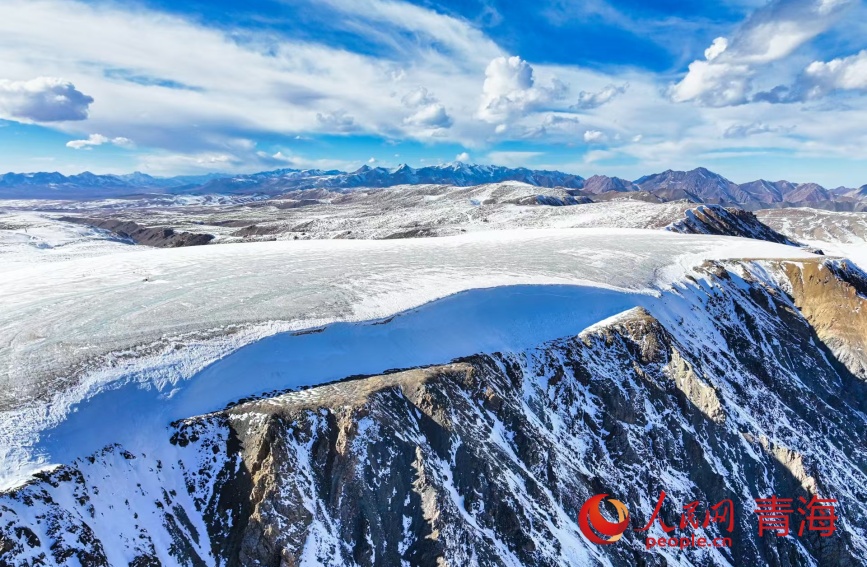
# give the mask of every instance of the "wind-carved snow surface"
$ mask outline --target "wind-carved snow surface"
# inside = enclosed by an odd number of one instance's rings
[[[71,259],[134,251],[132,243],[103,230],[81,225],[58,221],[38,213],[17,211],[11,212],[0,211],[0,261],[6,270],[36,263],[56,262]]]
[[[756,212],[757,217],[765,224],[795,239],[822,250],[827,254],[843,256],[854,261],[863,269],[867,269],[867,212],[835,212],[806,208],[792,208],[777,210],[764,210]]]
[[[765,224],[798,240],[807,241],[812,244],[825,246],[837,244],[864,245],[867,240],[867,212],[836,212],[805,208],[790,208],[788,209],[771,209],[756,211],[757,217]]]
[[[543,340],[576,334],[589,325],[648,301],[707,258],[810,257],[798,249],[751,240],[620,229],[504,230],[447,238],[385,241],[318,241],[261,243],[144,251],[23,267],[0,273],[0,345],[2,419],[0,425],[0,468],[4,487],[17,483],[38,468],[67,461],[118,441],[140,447],[162,444],[169,421],[217,409],[241,396],[320,383],[355,374],[441,362],[460,355],[525,348]],[[281,333],[326,327],[324,331],[301,335],[283,334],[237,351],[241,346]],[[489,289],[527,285],[563,286],[552,288]],[[461,295],[418,309],[422,305],[463,292],[486,289]]]

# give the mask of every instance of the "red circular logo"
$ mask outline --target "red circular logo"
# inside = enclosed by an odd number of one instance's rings
[[[614,543],[620,539],[628,526],[629,520],[629,513],[627,507],[621,502],[613,498],[606,500],[613,505],[617,511],[618,517],[618,522],[610,522],[603,517],[600,511],[600,504],[609,494],[600,494],[594,496],[585,502],[579,512],[579,526],[583,535],[591,542],[604,545]],[[597,533],[608,538],[600,537]]]

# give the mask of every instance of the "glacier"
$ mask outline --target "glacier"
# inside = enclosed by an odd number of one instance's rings
[[[809,253],[790,247],[746,239],[680,235],[658,231],[596,228],[499,231],[440,238],[384,241],[317,241],[256,243],[110,254],[28,266],[0,274],[0,335],[9,346],[1,349],[0,439],[3,486],[22,480],[37,467],[52,465],[51,453],[81,454],[81,450],[59,434],[80,421],[65,423],[70,414],[89,408],[85,400],[125,400],[128,407],[141,407],[145,420],[154,417],[144,408],[170,407],[159,400],[179,397],[192,376],[242,346],[274,334],[314,329],[334,323],[380,320],[463,291],[515,285],[568,285],[594,289],[595,298],[606,296],[601,290],[618,290],[627,296],[656,294],[661,287],[680,279],[689,267],[713,257],[811,257]],[[442,347],[440,361],[459,355],[511,346],[507,330],[493,328],[506,317],[491,309],[489,330],[470,340],[464,352]],[[564,334],[580,332],[586,326],[639,303],[613,294],[613,307],[586,310]],[[300,384],[296,376],[266,381],[267,387],[230,385],[225,395],[209,394],[225,403],[232,397]],[[102,419],[101,429],[120,432],[129,422],[126,414],[96,405],[89,415],[117,415],[115,420]],[[556,304],[540,311],[549,317],[533,323],[536,329],[565,330]],[[438,362],[422,351],[418,364]],[[198,404],[197,413],[220,408]],[[406,358],[403,363],[379,368],[414,365]],[[583,308],[565,309],[567,316]],[[332,372],[321,380],[340,377]],[[191,415],[169,415],[174,419]]]

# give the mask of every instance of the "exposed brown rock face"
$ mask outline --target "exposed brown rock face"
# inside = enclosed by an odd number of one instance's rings
[[[867,482],[867,386],[854,372],[858,367],[833,355],[833,340],[860,342],[864,336],[837,326],[822,303],[856,306],[858,273],[829,261],[708,263],[693,282],[671,290],[649,309],[636,308],[583,333],[522,352],[472,356],[444,365],[346,381],[248,402],[175,424],[171,450],[160,456],[130,455],[117,447],[50,474],[29,486],[0,497],[0,548],[8,565],[28,564],[23,558],[41,557],[44,564],[72,565],[72,554],[87,553],[92,565],[108,564],[108,538],[116,535],[98,518],[111,513],[143,527],[133,544],[139,564],[295,566],[309,564],[374,566],[411,565],[669,565],[863,565],[867,559],[865,493]],[[600,547],[584,540],[577,527],[577,511],[592,494],[607,493],[628,505],[633,529],[646,524],[661,490],[668,494],[662,515],[667,525],[678,525],[682,505],[697,499],[703,507],[730,498],[736,503],[736,523],[731,534],[711,525],[702,534],[732,537],[728,549],[646,550],[642,534],[629,529],[619,543]],[[838,530],[833,536],[758,537],[753,498],[773,495],[795,498],[815,494],[838,499]],[[145,496],[106,498],[114,488],[104,476]],[[169,553],[159,547],[165,539],[173,543]],[[848,326],[864,323],[855,312]],[[824,332],[809,323],[829,322]]]
[[[817,335],[830,349],[834,356],[847,366],[848,370],[867,381],[867,275],[847,260],[829,260],[828,262],[784,263],[783,267],[790,283],[795,304],[815,330]]]
[[[214,237],[210,234],[185,232],[178,232],[171,228],[165,227],[151,227],[143,226],[134,222],[114,219],[62,217],[58,220],[93,226],[112,232],[123,238],[127,238],[138,244],[157,247],[170,248],[208,244]]]

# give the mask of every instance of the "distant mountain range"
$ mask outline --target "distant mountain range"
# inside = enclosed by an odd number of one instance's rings
[[[140,194],[165,193],[174,193],[182,188],[187,189],[198,187],[214,179],[226,177],[226,174],[211,174],[195,176],[156,177],[140,172],[121,175],[99,175],[88,172],[68,176],[55,172],[38,172],[36,173],[7,173],[0,176],[0,198],[32,199],[84,199],[122,197]]]
[[[395,169],[364,166],[353,172],[286,169],[250,175],[243,175],[211,180],[195,190],[218,193],[227,191],[232,192],[253,190],[258,192],[277,193],[290,190],[318,188],[335,190],[352,189],[360,187],[379,188],[407,184],[443,184],[459,186],[468,186],[509,181],[516,181],[542,187],[563,187],[577,190],[583,187],[584,180],[581,176],[554,171],[547,171],[484,165],[472,165],[454,161],[454,163],[420,168],[412,168],[405,164]]]
[[[687,200],[698,203],[736,205],[749,209],[802,206],[834,210],[867,211],[867,187],[827,189],[817,184],[759,180],[740,185],[702,167],[689,171],[667,171],[642,177],[634,181],[598,175],[585,179],[577,175],[554,171],[454,163],[418,168],[405,165],[392,169],[364,166],[355,171],[282,169],[252,174],[237,175],[215,174],[161,178],[138,172],[126,175],[97,175],[89,172],[68,176],[57,173],[0,174],[0,198],[79,199],[125,197],[141,194],[199,195],[204,194],[260,194],[276,196],[286,192],[307,189],[342,191],[368,187],[377,188],[408,184],[439,184],[465,186],[514,181],[541,187],[564,187],[576,196],[605,200],[630,193],[630,197],[658,201]]]
[[[664,172],[643,177],[633,183],[637,187],[667,201],[685,199],[699,203],[712,203],[740,205],[750,208],[763,208],[785,206],[810,206],[820,208],[831,208],[837,210],[862,210],[858,207],[867,208],[867,185],[857,189],[841,187],[834,189],[827,189],[815,183],[794,183],[787,181],[775,181],[759,180],[742,184],[736,184],[722,176],[702,167],[688,172],[668,170]]]

